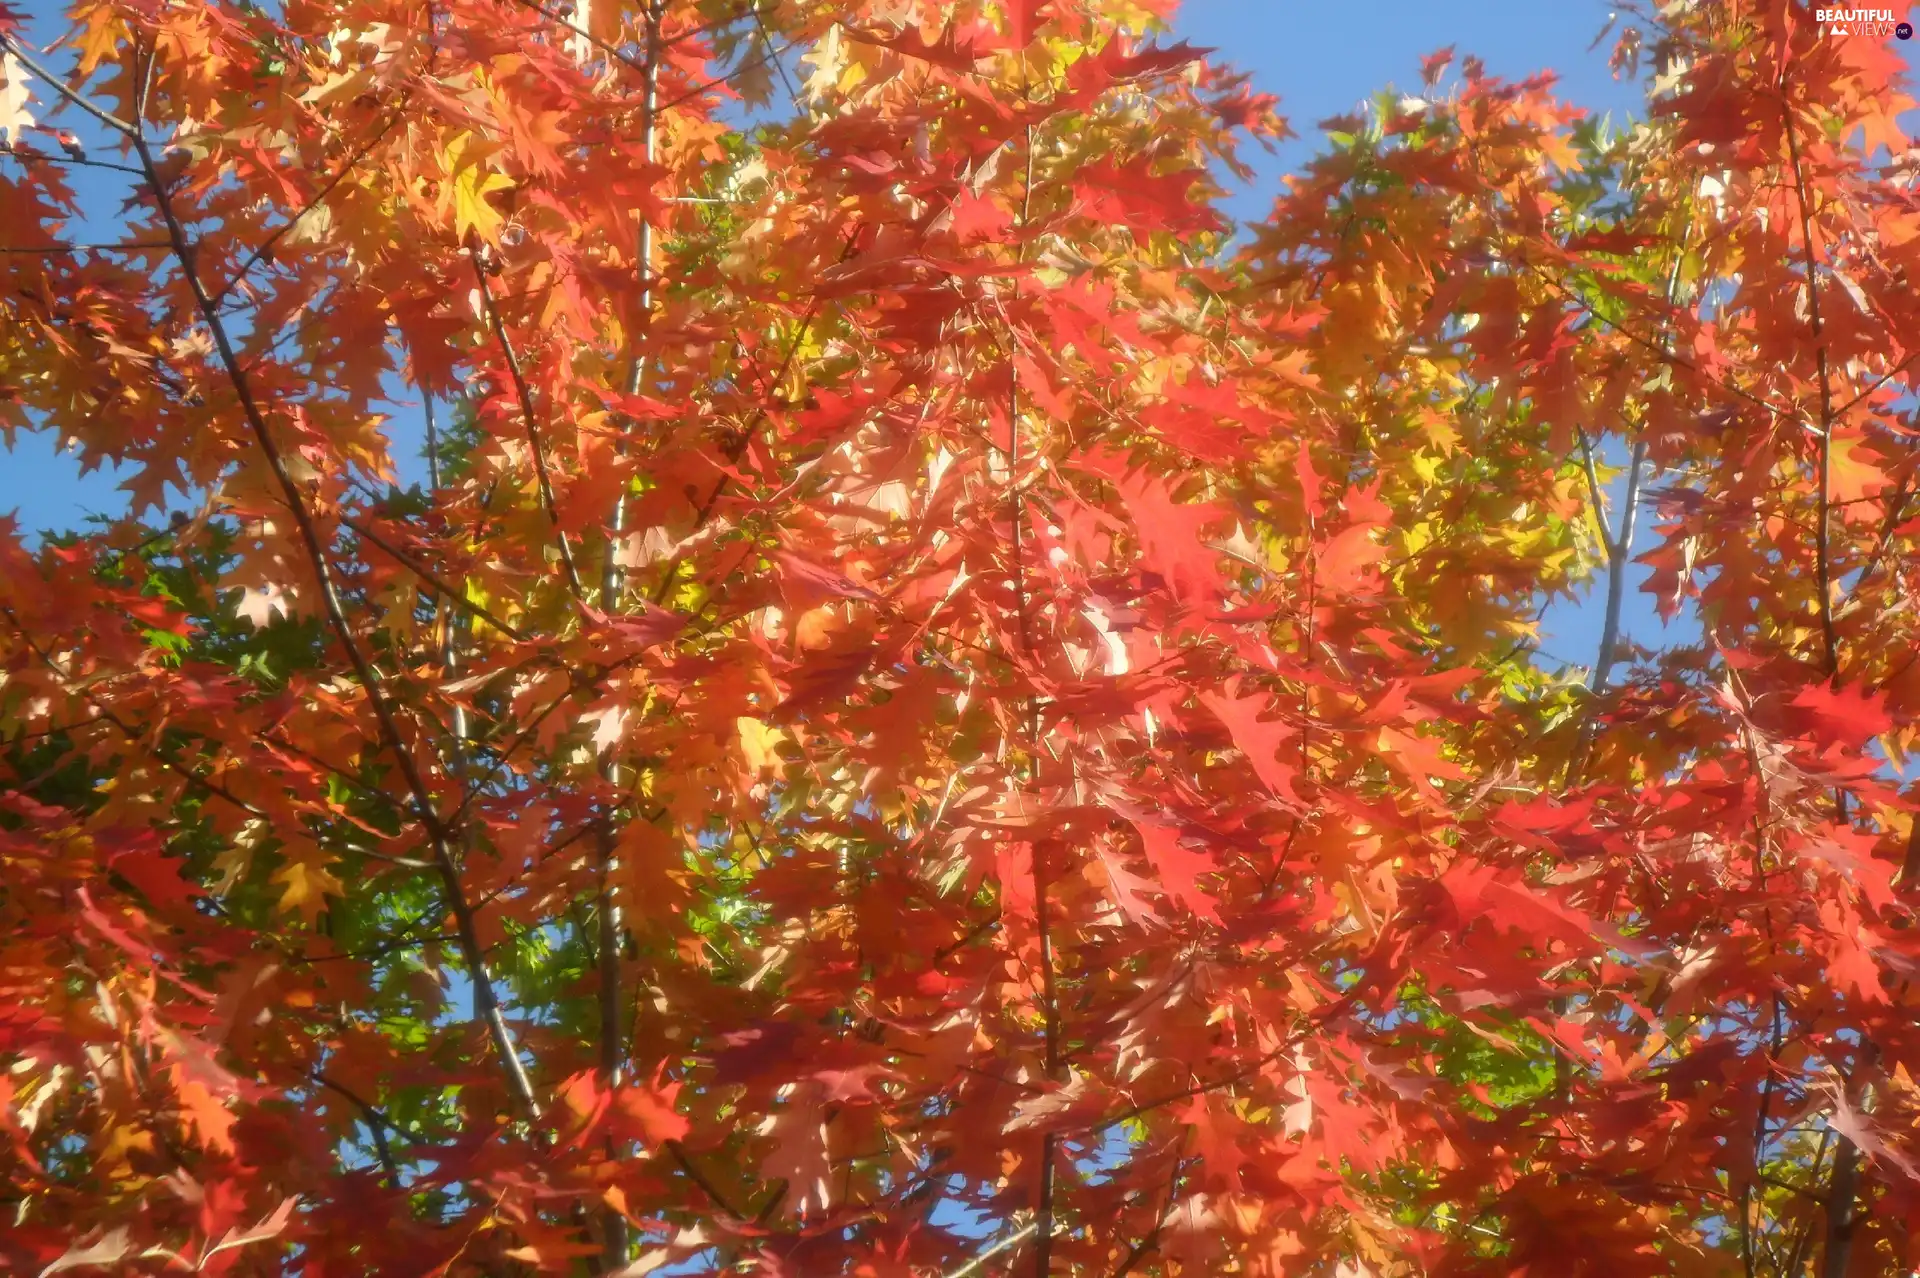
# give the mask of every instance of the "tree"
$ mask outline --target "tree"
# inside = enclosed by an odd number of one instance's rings
[[[1024,1274],[1882,1274],[1918,1264],[1913,792],[1898,777],[1920,702],[1912,549],[1915,210],[1898,60],[1884,45],[1751,0],[1629,16],[1615,62],[1650,68],[1648,120],[1614,132],[1551,93],[1430,58],[1426,92],[1329,125],[1329,147],[1242,236],[1213,207],[1242,147],[1281,136],[1274,102],[1195,50],[1153,41],[1171,6],[1111,0],[880,4],[341,0],[283,5],[81,3],[57,57],[6,24],[0,423],[52,429],[129,474],[130,515],[40,542],[2,528],[0,1113],[14,1226],[0,1244],[20,1272]],[[1556,670],[1532,648],[1541,608],[1594,582],[1608,621],[1591,667]],[[1651,652],[1620,632],[1641,507],[1655,522],[1647,587],[1701,639]],[[427,482],[403,482],[402,401],[425,413]],[[110,238],[83,228],[107,179],[126,186]]]

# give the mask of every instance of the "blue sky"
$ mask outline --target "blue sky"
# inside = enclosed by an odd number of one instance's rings
[[[1216,56],[1254,74],[1256,88],[1276,94],[1295,134],[1273,157],[1249,154],[1259,174],[1228,206],[1236,218],[1257,218],[1268,208],[1282,174],[1299,168],[1320,145],[1317,122],[1352,110],[1384,88],[1421,93],[1419,61],[1423,56],[1453,45],[1457,57],[1478,56],[1492,75],[1515,81],[1550,69],[1560,74],[1559,94],[1597,114],[1611,112],[1617,120],[1640,109],[1642,87],[1613,79],[1607,65],[1612,36],[1590,49],[1614,10],[1598,0],[1456,0],[1452,3],[1408,0],[1352,0],[1331,4],[1276,0],[1185,0],[1175,31],[1180,37],[1217,51]],[[1592,665],[1600,639],[1603,593],[1576,602],[1558,601],[1542,616],[1539,658],[1549,665]],[[1623,608],[1622,634],[1650,647],[1693,639],[1692,626],[1665,627],[1636,590]],[[1637,530],[1635,554],[1651,545],[1644,519]],[[1628,575],[1635,586],[1646,570],[1633,567]],[[1620,493],[1609,494],[1616,510]]]
[[[1277,95],[1298,136],[1273,156],[1251,154],[1259,174],[1228,206],[1235,217],[1257,217],[1272,201],[1280,175],[1304,162],[1318,143],[1316,121],[1351,110],[1382,88],[1419,89],[1419,57],[1446,46],[1480,57],[1492,74],[1516,80],[1549,68],[1559,72],[1562,96],[1596,112],[1630,113],[1639,107],[1639,86],[1614,81],[1605,64],[1611,38],[1590,49],[1612,11],[1598,0],[1348,0],[1334,4],[1279,0],[1187,0],[1175,24],[1175,37],[1217,50],[1217,56],[1253,73],[1257,87]],[[89,512],[116,512],[123,504],[111,474],[79,475],[76,460],[56,453],[50,433],[24,436],[0,469],[0,513],[15,507],[28,530],[74,525]],[[1543,621],[1541,647],[1548,658],[1589,665],[1599,632],[1597,599],[1582,604],[1556,604]],[[1691,636],[1690,625],[1663,628],[1636,590],[1627,603],[1625,632],[1649,647]],[[45,0],[28,0],[29,33],[45,41],[59,30],[56,6]],[[111,210],[118,202],[103,188],[89,206]],[[1636,553],[1648,544],[1645,519]],[[1920,52],[1920,40],[1903,47],[1912,55]],[[1636,586],[1644,570],[1630,570]]]

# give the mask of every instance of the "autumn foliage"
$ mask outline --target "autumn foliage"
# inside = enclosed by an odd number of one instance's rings
[[[1262,221],[1236,230],[1216,207],[1248,149],[1284,136],[1275,105],[1212,55],[1169,42],[1158,0],[284,0],[82,0],[49,50],[0,9],[0,433],[47,428],[125,476],[130,513],[54,536],[0,521],[0,1257],[7,1273],[1019,1275],[1889,1275],[1920,1266],[1920,826],[1903,772],[1918,716],[1920,210],[1894,46],[1822,31],[1805,5],[1739,0],[1621,13],[1613,59],[1648,89],[1644,119],[1605,127],[1554,93],[1436,54],[1420,91],[1338,122]],[[1564,668],[1534,649],[1540,608],[1591,589],[1607,620],[1600,648]],[[1617,624],[1637,561],[1680,642],[1636,647]]]

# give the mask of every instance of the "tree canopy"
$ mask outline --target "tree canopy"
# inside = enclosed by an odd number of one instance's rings
[[[1622,6],[1612,59],[1647,87],[1645,118],[1613,123],[1445,50],[1423,64],[1424,89],[1338,121],[1261,220],[1237,227],[1219,209],[1249,150],[1286,136],[1274,102],[1217,55],[1169,42],[1166,0],[83,0],[49,50],[0,7],[0,433],[45,429],[126,476],[127,514],[43,537],[0,519],[0,1250],[16,1273],[1024,1275],[1885,1275],[1920,1266],[1920,825],[1905,771],[1920,706],[1914,363],[1920,352],[1920,212],[1901,58],[1881,37],[1828,30],[1799,2]],[[1605,611],[1599,648],[1568,667],[1536,651],[1541,608],[1592,591]],[[1649,650],[1620,630],[1635,564],[1688,641]]]

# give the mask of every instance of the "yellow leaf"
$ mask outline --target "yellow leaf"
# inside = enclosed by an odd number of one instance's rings
[[[515,182],[503,174],[485,168],[483,163],[492,150],[471,133],[462,133],[454,138],[443,155],[450,173],[442,196],[442,209],[451,202],[457,235],[464,238],[471,229],[489,244],[498,244],[498,232],[505,221],[486,198],[493,192],[512,189]]]
[[[748,766],[757,773],[779,763],[777,747],[787,739],[784,732],[755,718],[742,716],[735,720],[740,739],[742,755]]]
[[[310,865],[302,861],[290,861],[272,875],[272,882],[283,887],[279,906],[284,910],[296,911],[311,922],[324,907],[326,896],[342,894],[344,885],[323,866]]]
[[[1848,505],[1859,502],[1887,486],[1884,474],[1863,446],[1865,442],[1858,430],[1835,429],[1830,454],[1830,497],[1834,503]]]
[[[116,49],[124,29],[112,3],[100,3],[76,10],[71,16],[74,23],[85,30],[76,43],[79,55],[78,68],[81,75],[89,75],[100,63],[109,59]]]

